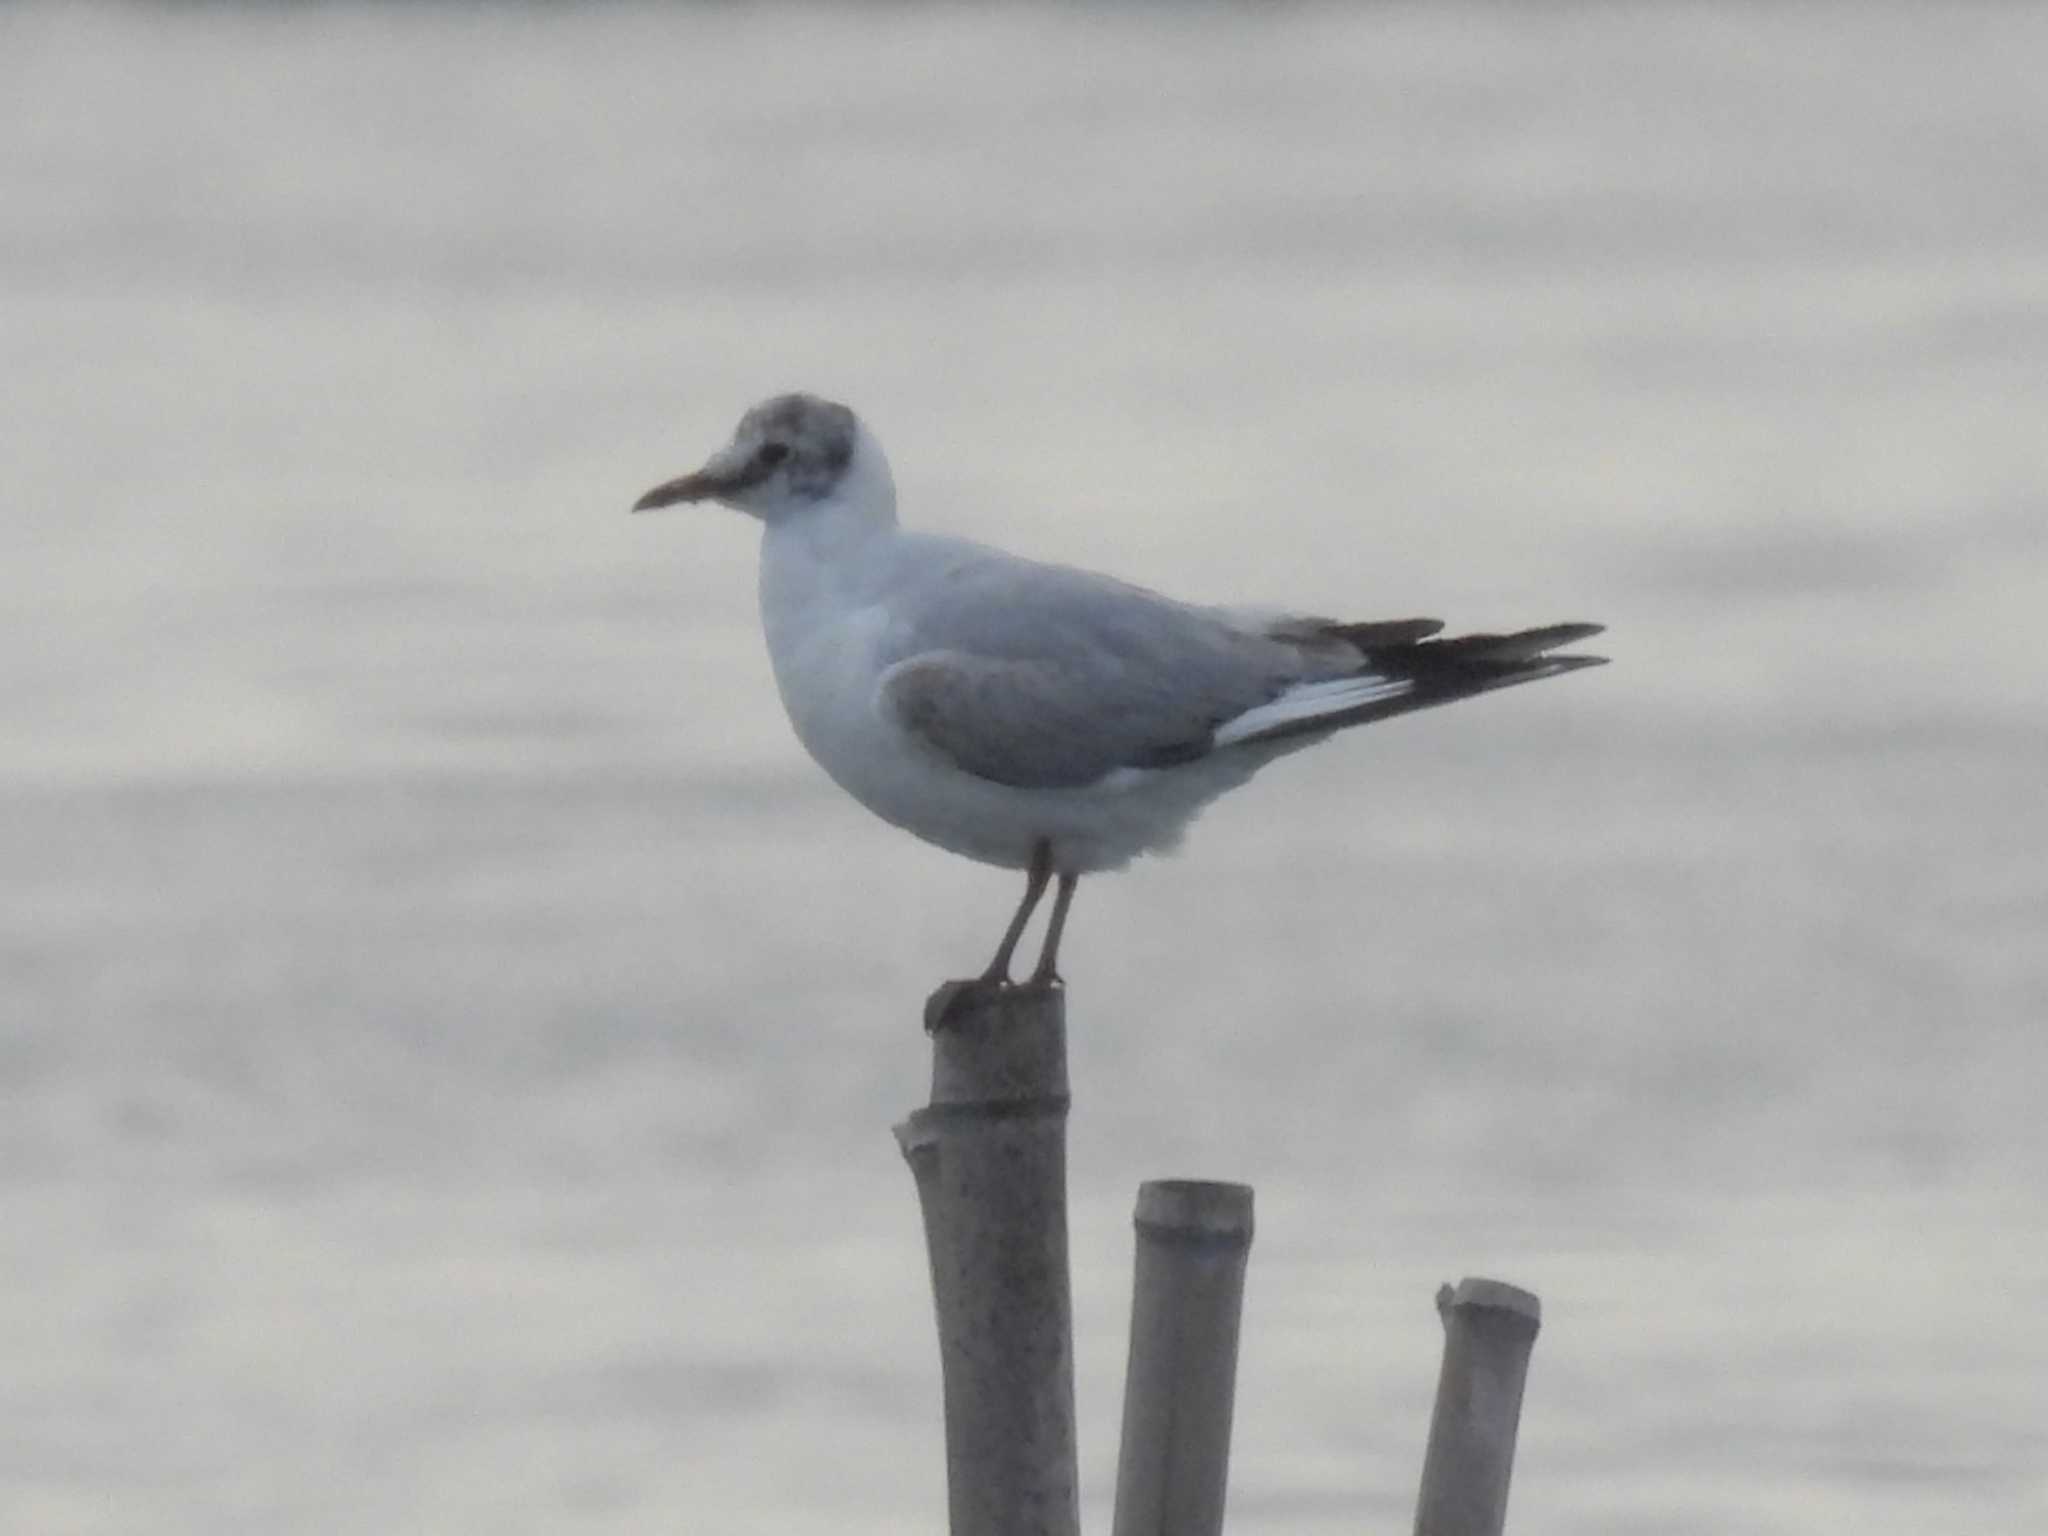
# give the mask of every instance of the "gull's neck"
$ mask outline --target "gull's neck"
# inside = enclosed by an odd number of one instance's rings
[[[842,476],[828,496],[785,506],[766,518],[759,571],[761,609],[772,653],[780,655],[789,640],[844,608],[872,577],[876,562],[863,558],[867,551],[886,545],[897,528],[894,484],[885,456],[864,427],[857,429],[855,449]]]
[[[879,443],[865,427],[856,424],[854,451],[831,499],[841,505],[848,521],[860,521],[878,528],[894,528],[897,520],[895,486],[888,462]]]
[[[864,427],[857,427],[854,450],[837,484],[827,496],[789,506],[768,519],[767,545],[802,546],[813,558],[830,563],[878,535],[884,535],[897,527],[896,494],[889,466],[879,444]]]

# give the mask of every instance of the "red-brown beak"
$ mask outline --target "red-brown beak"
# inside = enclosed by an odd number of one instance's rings
[[[724,481],[718,476],[698,471],[665,482],[649,490],[634,503],[632,509],[635,513],[658,509],[681,503],[705,500],[716,496],[724,486]]]

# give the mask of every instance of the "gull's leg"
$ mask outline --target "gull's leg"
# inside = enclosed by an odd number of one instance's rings
[[[1048,841],[1040,840],[1034,844],[1024,895],[988,968],[978,978],[944,982],[926,1001],[925,1022],[928,1032],[946,1027],[957,1009],[988,990],[1006,988],[1011,984],[1009,970],[1014,951],[1051,878],[1051,849]]]
[[[985,984],[1000,985],[1008,982],[1013,953],[1030,919],[1041,899],[1051,875],[1051,852],[1049,842],[1040,839],[1034,846],[1024,895],[990,964],[980,979]]]
[[[1078,883],[1078,876],[1062,873],[1060,877],[1039,961],[1026,985],[1043,987],[1058,984],[1060,980],[1057,970],[1057,954],[1069,909]]]

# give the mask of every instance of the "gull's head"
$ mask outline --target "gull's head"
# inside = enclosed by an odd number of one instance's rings
[[[729,443],[695,471],[654,487],[633,504],[636,513],[686,502],[715,501],[768,521],[825,501],[876,499],[893,516],[893,490],[880,452],[849,407],[811,395],[792,392],[760,403],[744,414]]]

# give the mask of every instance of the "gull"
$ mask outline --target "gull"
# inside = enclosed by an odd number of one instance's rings
[[[881,818],[957,855],[1025,872],[1025,891],[988,966],[973,979],[942,985],[926,1012],[934,1028],[974,996],[1010,988],[1012,954],[1050,883],[1057,887],[1039,959],[1025,987],[1058,987],[1058,950],[1078,880],[1175,847],[1199,810],[1273,761],[1349,727],[1602,663],[1602,657],[1550,653],[1601,631],[1600,624],[1560,623],[1508,633],[1435,638],[1444,626],[1431,618],[1347,623],[1295,613],[1187,604],[1103,575],[1016,556],[959,538],[900,528],[890,467],[876,438],[848,407],[800,392],[771,398],[746,412],[729,442],[698,469],[648,490],[635,512],[711,500],[762,522],[758,602],[772,669],[786,712],[803,746],[837,784]]]

